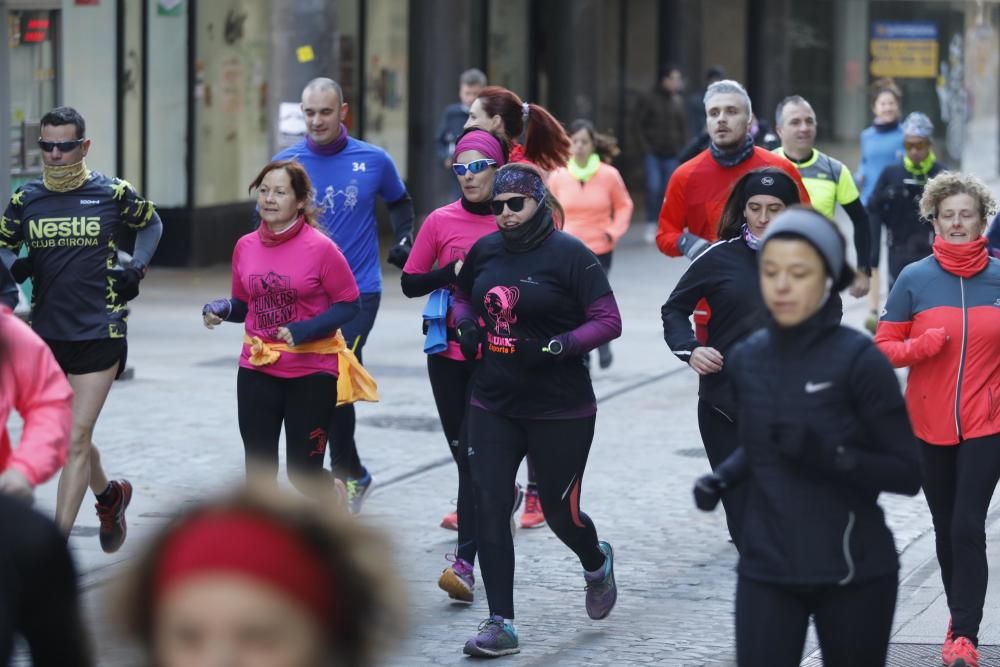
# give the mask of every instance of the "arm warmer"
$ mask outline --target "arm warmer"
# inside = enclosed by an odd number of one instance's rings
[[[13,263],[18,259],[17,255],[13,251],[8,248],[0,248],[0,262],[2,262],[5,267],[9,269]]]
[[[224,318],[225,321],[239,323],[243,323],[245,320],[248,313],[248,306],[247,302],[234,298],[228,300],[230,304],[230,311],[228,317]]]
[[[390,220],[393,230],[394,240],[394,244],[398,244],[405,239],[412,243],[413,233],[413,225],[415,216],[413,202],[408,192],[396,201],[387,204],[388,208]]]
[[[135,245],[133,255],[133,259],[144,267],[148,266],[155,252],[162,235],[163,226],[158,214],[154,212],[148,224],[141,229],[137,230],[135,240]]]
[[[340,302],[332,304],[327,310],[310,319],[287,324],[287,328],[291,332],[296,345],[312,341],[334,334],[338,329],[351,320],[361,311],[360,299],[350,302]]]
[[[571,331],[556,337],[563,343],[565,349],[560,358],[582,355],[620,336],[622,331],[622,322],[620,313],[613,293],[609,293],[591,302],[586,309],[586,318],[585,322]]]
[[[404,271],[401,277],[401,285],[404,295],[409,298],[424,296],[438,289],[450,286],[455,280],[455,270],[456,260],[439,269],[419,274],[411,274]]]
[[[870,276],[871,272],[872,244],[871,233],[872,231],[867,212],[859,198],[843,206],[853,225],[854,237],[854,244],[857,256],[858,270],[863,273]]]

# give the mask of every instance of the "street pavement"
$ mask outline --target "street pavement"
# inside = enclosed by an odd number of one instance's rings
[[[686,259],[668,259],[643,241],[638,224],[616,252],[610,277],[623,314],[624,334],[612,347],[616,358],[611,369],[592,371],[599,402],[597,429],[582,496],[582,507],[593,519],[601,537],[615,546],[619,604],[605,621],[591,621],[584,611],[584,582],[578,561],[547,528],[519,532],[516,538],[515,604],[522,654],[505,659],[511,665],[734,665],[733,614],[735,550],[728,541],[722,514],[697,512],[691,500],[692,480],[709,469],[696,427],[696,375],[667,352],[658,310],[688,263]],[[112,632],[103,620],[117,576],[153,534],[184,505],[214,495],[242,478],[243,453],[236,422],[235,377],[242,327],[228,324],[210,332],[201,326],[200,305],[229,291],[228,267],[206,270],[152,270],[129,319],[130,364],[136,379],[115,384],[94,436],[111,477],[127,476],[135,485],[127,543],[117,555],[101,553],[90,493],[70,542],[80,572],[86,607],[102,667],[138,665],[135,651]],[[383,529],[393,543],[394,575],[405,583],[409,624],[405,638],[389,652],[385,664],[403,666],[465,664],[461,646],[488,614],[481,586],[472,605],[453,603],[435,585],[456,535],[437,526],[442,516],[453,509],[457,478],[437,418],[426,375],[420,328],[421,300],[407,301],[398,290],[398,271],[387,266],[385,296],[364,357],[381,390],[382,403],[359,405],[357,442],[376,483],[359,519]],[[926,505],[921,497],[882,497],[902,557],[901,586],[894,641],[911,645],[940,643],[947,620]],[[1000,643],[1000,597],[990,591],[982,636],[983,643]],[[858,327],[865,313],[862,302],[845,295],[846,321]],[[54,480],[38,489],[37,506],[46,513],[55,508]],[[990,514],[990,563],[1000,565],[1000,540],[996,539],[997,508]],[[812,639],[804,656],[805,664],[818,664]]]

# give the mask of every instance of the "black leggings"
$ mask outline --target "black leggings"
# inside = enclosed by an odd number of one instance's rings
[[[739,443],[738,426],[729,414],[721,411],[705,400],[699,399],[698,406],[698,415],[699,429],[712,471],[714,471],[736,450]],[[747,483],[742,483],[728,490],[723,496],[722,500],[726,516],[727,526],[734,544],[739,550],[747,492]]]
[[[356,422],[355,404],[351,403],[336,408],[329,423],[329,435],[331,468],[335,476],[343,480],[349,477],[357,479],[364,477],[366,470],[362,464],[358,452],[355,438]],[[340,328],[348,348],[353,349],[360,363],[363,356],[362,351],[376,318],[380,303],[381,293],[364,293],[360,296],[361,310],[355,318]]]
[[[245,450],[247,470],[275,477],[278,469],[278,452],[281,429],[284,423],[286,438],[286,458],[289,481],[305,494],[313,492],[312,486],[322,482],[324,477],[323,463],[327,442],[327,430],[336,402],[336,377],[323,372],[297,378],[279,378],[255,370],[239,368],[237,381],[238,419]]]
[[[468,407],[473,367],[467,362],[454,360],[437,355],[427,355],[428,374],[442,427],[452,455],[456,463],[458,472],[458,541],[457,556],[471,563],[476,560],[476,531],[475,498],[469,464],[467,439],[465,432],[465,420]]]
[[[66,545],[66,539],[52,522],[19,501],[0,495],[0,665],[8,665],[11,658],[14,634],[19,634],[26,639],[35,667],[86,667],[92,664],[89,647],[80,612],[75,569]]]
[[[990,436],[965,440],[956,446],[938,446],[923,442],[923,488],[935,529],[936,549],[945,591],[952,617],[953,634],[978,642],[979,627],[982,619],[989,571],[986,552],[985,522],[989,505],[1000,475],[1000,433]]]
[[[513,590],[514,560],[513,540],[509,523],[514,501],[512,490],[521,461],[527,455],[533,459],[540,499],[548,524],[559,539],[576,554],[586,571],[595,571],[605,563],[605,557],[598,545],[596,529],[590,518],[579,510],[582,479],[594,433],[596,416],[568,419],[535,420],[504,417],[471,405],[468,418],[469,458],[476,494],[480,566],[491,614],[514,619]]]
[[[884,667],[891,631],[898,586],[897,574],[893,572],[870,581],[842,586],[793,587],[762,583],[742,576],[738,578],[736,601],[736,624],[737,662],[740,667],[799,667],[811,615],[814,619],[824,664],[828,667]]]

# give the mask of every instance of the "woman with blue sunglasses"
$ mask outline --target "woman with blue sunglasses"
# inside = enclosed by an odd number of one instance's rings
[[[497,230],[490,208],[495,171],[507,162],[508,155],[506,143],[489,132],[473,128],[464,132],[457,141],[452,157],[452,168],[462,192],[461,199],[431,212],[420,228],[402,274],[401,283],[404,294],[411,298],[435,293],[449,302],[454,282],[470,247],[483,236]],[[475,507],[466,446],[463,431],[473,366],[462,352],[467,348],[472,359],[477,356],[478,342],[466,331],[468,340],[463,342],[449,306],[445,318],[446,339],[443,350],[426,345],[428,374],[443,430],[458,469],[458,509],[442,518],[441,527],[458,531],[458,547],[454,556],[448,555],[454,562],[444,570],[438,584],[451,598],[470,603],[474,598],[473,567],[477,553]],[[520,489],[515,486],[515,503],[520,495]]]

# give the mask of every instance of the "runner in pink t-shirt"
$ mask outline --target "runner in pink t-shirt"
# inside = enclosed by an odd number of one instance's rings
[[[203,308],[204,324],[210,329],[223,321],[244,322],[246,338],[259,338],[266,344],[287,345],[274,363],[257,366],[250,362],[250,346],[244,341],[237,379],[237,399],[240,431],[244,442],[247,466],[273,476],[277,473],[279,435],[285,425],[288,477],[301,492],[311,494],[331,478],[324,474],[323,463],[328,431],[337,398],[338,363],[336,354],[300,353],[294,347],[332,337],[342,325],[358,314],[359,292],[349,265],[335,244],[316,225],[310,196],[311,184],[303,167],[295,161],[273,161],[265,166],[250,187],[256,189],[261,222],[257,230],[238,239],[232,260],[232,298],[212,301]]]
[[[402,274],[402,290],[407,297],[420,297],[442,289],[450,291],[466,252],[483,236],[497,231],[495,219],[490,210],[494,174],[507,160],[507,147],[500,139],[485,130],[471,129],[465,131],[456,143],[452,167],[462,190],[462,199],[432,211],[420,228]],[[478,330],[464,332],[467,340],[461,342],[450,308],[446,320],[448,347],[443,352],[427,355],[428,374],[443,430],[458,468],[459,481],[457,511],[443,517],[442,527],[458,530],[458,545],[453,564],[445,569],[438,584],[451,598],[472,602],[474,595],[473,565],[476,555],[475,500],[464,441],[463,428],[473,363],[478,351]]]

